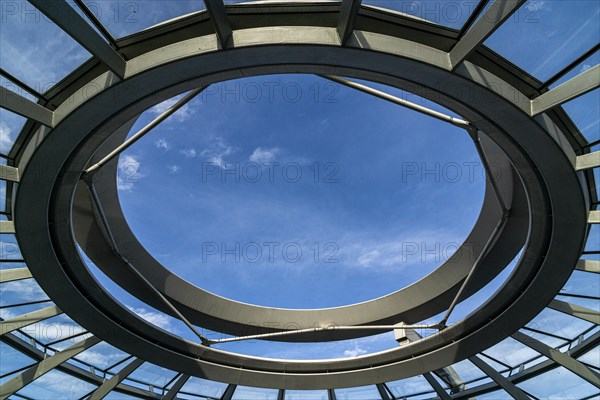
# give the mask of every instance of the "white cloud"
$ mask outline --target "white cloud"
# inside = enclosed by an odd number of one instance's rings
[[[367,353],[367,350],[363,348],[359,347],[358,343],[354,343],[354,347],[352,349],[348,349],[344,351],[344,356],[347,357],[354,358]]]
[[[177,103],[177,101],[183,96],[181,95],[164,101],[151,108],[150,112],[157,115],[163,113]],[[189,118],[193,114],[193,110],[190,108],[189,103],[186,104],[169,117],[181,122]]]
[[[237,149],[229,145],[220,137],[216,137],[213,143],[210,144],[207,149],[203,150],[201,154],[204,157],[210,162],[224,169],[225,163],[224,157],[225,157],[234,153],[238,150]]]
[[[165,330],[172,330],[172,325],[170,320],[168,316],[162,313],[151,311],[144,308],[136,308],[127,306],[133,312],[139,317]]]
[[[117,186],[118,190],[123,191],[131,191],[136,183],[144,176],[140,171],[140,164],[139,160],[135,157],[130,155],[125,155],[119,158],[117,176]]]
[[[581,68],[581,69],[580,73],[584,72],[592,68],[592,65],[588,64],[584,64]]]
[[[257,147],[254,151],[250,156],[249,161],[259,163],[265,163],[274,161],[276,156],[280,151],[277,147],[268,149],[267,148]]]
[[[11,295],[17,297],[22,301],[32,301],[41,300],[47,297],[44,292],[34,279],[27,279],[23,280],[15,281],[5,283],[2,285],[2,289],[0,291],[0,295],[5,296]]]
[[[169,164],[168,166],[167,164],[167,168],[170,174],[174,174],[180,171],[180,167],[177,165],[172,164],[174,165]]]
[[[11,148],[14,142],[14,140],[11,135],[12,131],[9,127],[4,121],[0,121],[0,149],[4,149],[7,150]]]
[[[195,157],[197,153],[195,149],[193,148],[185,148],[187,149],[180,150],[180,153],[184,155],[187,158],[191,158]]]
[[[525,8],[528,12],[534,12],[542,10],[544,8],[545,2],[544,0],[531,0],[526,3]]]
[[[161,139],[156,140],[154,144],[157,149],[161,149],[165,151],[168,151],[171,147],[168,141],[164,138],[159,138]]]

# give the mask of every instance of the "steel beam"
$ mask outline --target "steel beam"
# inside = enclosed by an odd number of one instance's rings
[[[340,44],[345,45],[354,30],[355,22],[359,12],[361,6],[362,0],[342,0],[340,12],[337,25],[337,32],[340,39]]]
[[[376,387],[380,395],[382,400],[392,400],[392,399],[386,388],[384,384],[377,384]]]
[[[478,368],[493,380],[503,389],[516,400],[531,400],[531,398],[527,395],[520,389],[514,384],[485,362],[481,358],[474,356],[468,359]]]
[[[449,55],[453,71],[457,67],[481,44],[507,19],[526,1],[524,0],[495,0],[485,13],[484,13],[455,45],[451,50]]]
[[[227,387],[220,400],[231,400],[235,391],[237,387],[237,385],[233,384],[229,384]]]
[[[13,221],[0,221],[0,234],[14,234],[15,232],[15,227]]]
[[[135,359],[105,382],[92,393],[88,400],[102,400],[128,376],[136,370],[140,366],[145,362],[140,359]]]
[[[580,96],[596,88],[600,87],[600,65],[596,65],[574,77],[557,87],[535,98],[531,102],[531,115],[534,116],[560,105],[572,99]]]
[[[430,372],[426,372],[428,373],[423,374],[423,376],[434,390],[438,396],[441,400],[451,400],[451,398],[441,385]]]
[[[226,9],[223,0],[205,0],[206,9],[209,16],[214,25],[217,37],[222,48],[225,49],[229,48],[233,46],[233,40],[232,42],[233,34],[232,29],[228,18]]]
[[[2,270],[0,270],[0,283],[3,283],[27,279],[32,277],[31,273],[28,268],[25,267],[21,268],[17,268]]]
[[[594,211],[590,211],[588,215],[588,223],[591,224],[600,224],[600,211],[596,210],[592,210]]]
[[[62,311],[56,306],[51,306],[46,308],[28,313],[0,322],[0,337],[8,333],[13,331],[49,318],[62,314]]]
[[[548,307],[555,310],[572,316],[577,318],[582,319],[600,326],[600,314],[596,311],[588,308],[558,300],[554,299],[549,303]]]
[[[575,168],[577,171],[582,170],[593,168],[600,167],[600,151],[596,151],[579,156],[576,159],[576,164]]]
[[[600,375],[569,355],[553,348],[527,335],[517,331],[512,336],[512,337],[526,346],[534,350],[574,373],[591,384],[600,389]]]
[[[0,165],[0,180],[12,181],[13,182],[18,182],[20,177],[19,176],[19,172],[18,168],[13,167],[4,165]]]
[[[29,368],[5,383],[0,388],[0,400],[4,400],[22,388],[78,354],[95,345],[101,342],[99,338],[92,336],[82,341],[77,343],[62,351],[57,353],[52,356],[41,361],[35,365]]]
[[[188,375],[182,374],[179,378],[162,399],[163,400],[173,400],[177,394],[178,394],[181,389],[189,379],[191,377]]]
[[[54,112],[40,105],[29,100],[10,90],[0,86],[0,107],[20,115],[27,118],[30,118],[40,123],[49,127],[53,127],[54,123]]]
[[[88,24],[86,20],[82,17],[64,0],[31,0],[30,2],[39,10],[63,30],[94,56],[102,62],[116,75],[121,79],[125,77],[126,62],[120,54],[113,48]]]
[[[600,261],[596,260],[592,260],[582,259],[577,262],[576,269],[582,271],[586,272],[599,274],[600,272]]]

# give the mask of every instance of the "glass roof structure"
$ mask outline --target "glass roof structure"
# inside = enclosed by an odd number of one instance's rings
[[[150,1],[26,0],[0,3],[0,399],[210,399],[215,400],[600,399],[600,220],[598,180],[600,176],[600,3],[594,0],[370,1],[262,1],[182,0]]]

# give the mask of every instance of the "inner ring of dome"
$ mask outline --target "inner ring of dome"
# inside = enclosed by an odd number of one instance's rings
[[[469,135],[460,128],[317,76],[309,75],[277,75],[240,79],[212,85],[120,155],[118,167],[119,198],[126,220],[141,243],[158,261],[180,277],[205,290],[236,301],[265,306],[298,309],[334,307],[366,301],[392,293],[424,277],[460,249],[479,215],[485,188],[485,170]],[[451,111],[409,93],[368,82],[368,86],[450,115]],[[129,133],[129,137],[182,97],[178,96],[143,112]]]

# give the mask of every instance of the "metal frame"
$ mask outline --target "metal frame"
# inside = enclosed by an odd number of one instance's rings
[[[557,92],[551,93],[553,91],[551,91],[546,94],[551,94],[553,95],[551,96],[546,97],[546,99],[555,101],[551,97],[554,96],[559,99],[557,100],[560,102],[569,101],[564,99],[569,99],[573,97],[573,96],[577,96],[582,94],[589,90],[590,86],[592,89],[599,86],[597,82],[592,82],[591,87],[588,81],[588,83],[587,83],[583,80],[582,79],[586,77],[577,77],[579,80],[573,84],[572,85],[566,92],[561,93]],[[598,272],[598,266],[596,265],[592,262],[584,262],[580,261],[577,266],[577,269],[588,272]],[[531,114],[534,116],[537,110],[536,107],[536,99],[533,99],[535,100],[531,102]],[[577,316],[578,311],[572,310],[572,311],[571,315]],[[59,115],[59,120],[63,118],[63,117],[67,114],[63,113]],[[593,223],[596,219],[592,218],[588,220]],[[280,398],[282,395],[284,390],[280,390]],[[480,43],[486,39],[482,39],[478,45],[475,47],[479,47]],[[482,3],[480,3],[478,7],[481,9],[482,7]],[[552,302],[556,305],[556,304],[560,304],[561,302],[555,304],[556,300]],[[463,45],[469,43],[467,42],[463,42]],[[474,20],[474,15],[470,18]],[[464,74],[464,69],[460,72]],[[594,339],[590,339],[585,342],[587,342]],[[381,384],[376,387],[380,388]],[[579,158],[577,161],[579,165]],[[477,27],[476,24],[473,28]],[[6,102],[2,104],[6,105]],[[592,322],[597,320],[594,319]],[[563,304],[567,304],[563,302],[562,302]],[[585,312],[589,315],[587,311]],[[500,3],[502,2],[498,2],[496,3]],[[462,65],[462,61],[461,59],[461,63]],[[456,68],[456,64],[454,67]],[[222,4],[221,2],[218,3]],[[464,36],[463,39],[465,39]],[[565,361],[564,358],[563,361]],[[224,47],[226,46],[221,46]],[[539,102],[539,97],[538,100]],[[550,106],[553,107],[555,106]],[[583,310],[578,310],[581,311]],[[597,318],[597,313],[596,316]]]

